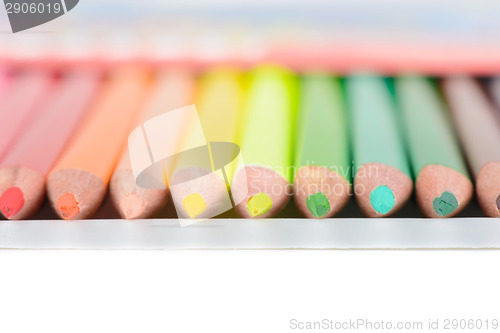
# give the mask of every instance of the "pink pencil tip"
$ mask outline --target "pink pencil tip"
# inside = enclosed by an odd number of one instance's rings
[[[0,209],[5,216],[5,217],[9,219],[16,215],[22,208],[24,204],[24,197],[22,191],[17,187],[9,187],[0,197]]]

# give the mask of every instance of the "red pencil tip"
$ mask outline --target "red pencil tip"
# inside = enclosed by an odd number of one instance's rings
[[[24,204],[24,197],[22,191],[17,187],[9,187],[0,197],[0,209],[5,216],[9,219],[18,213],[22,208]]]
[[[60,214],[64,219],[68,220],[74,218],[79,212],[79,206],[77,201],[74,195],[69,193],[65,193],[57,199],[57,209]]]

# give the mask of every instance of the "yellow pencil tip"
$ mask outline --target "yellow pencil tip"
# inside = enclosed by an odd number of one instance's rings
[[[190,217],[190,218],[194,218],[198,216],[206,210],[207,206],[206,202],[205,201],[201,195],[197,193],[191,193],[183,199],[183,205],[184,209]]]
[[[263,193],[259,193],[254,196],[250,198],[247,204],[247,209],[251,217],[256,217],[264,214],[268,212],[272,207],[272,201],[268,194]]]

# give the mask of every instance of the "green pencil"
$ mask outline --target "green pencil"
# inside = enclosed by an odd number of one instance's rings
[[[241,216],[248,217],[269,217],[280,211],[288,202],[291,192],[291,184],[293,173],[291,169],[292,157],[292,130],[294,121],[296,78],[293,74],[284,68],[272,66],[261,66],[250,72],[249,84],[244,111],[244,122],[242,128],[241,144],[242,154],[245,166],[236,171],[232,186],[232,191],[248,191],[247,197],[235,207]]]
[[[350,108],[353,147],[354,167],[354,191],[357,202],[364,214],[370,217],[382,217],[392,214],[402,207],[411,196],[413,185],[411,177],[409,164],[402,139],[399,131],[394,102],[387,86],[383,78],[371,75],[355,75],[346,79],[346,91]]]
[[[417,200],[421,210],[428,217],[449,217],[455,215],[465,207],[472,197],[473,189],[466,166],[451,124],[451,120],[447,109],[430,80],[416,76],[404,76],[396,80],[396,91],[407,139],[411,162],[416,179],[415,184]]]
[[[346,114],[340,82],[328,75],[319,73],[311,73],[302,78],[300,86],[300,98],[298,115],[295,160],[296,173],[294,180],[294,197],[296,205],[304,216],[314,218],[323,218],[330,217],[339,212],[348,201],[351,188],[350,181],[350,160]]]

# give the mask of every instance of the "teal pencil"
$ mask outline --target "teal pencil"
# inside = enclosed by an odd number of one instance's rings
[[[411,195],[413,187],[409,164],[403,142],[398,126],[394,101],[383,78],[372,75],[355,75],[346,79],[346,91],[350,108],[353,147],[354,167],[354,191],[357,202],[364,214],[370,217],[383,217],[392,214],[401,208],[407,202]]]

